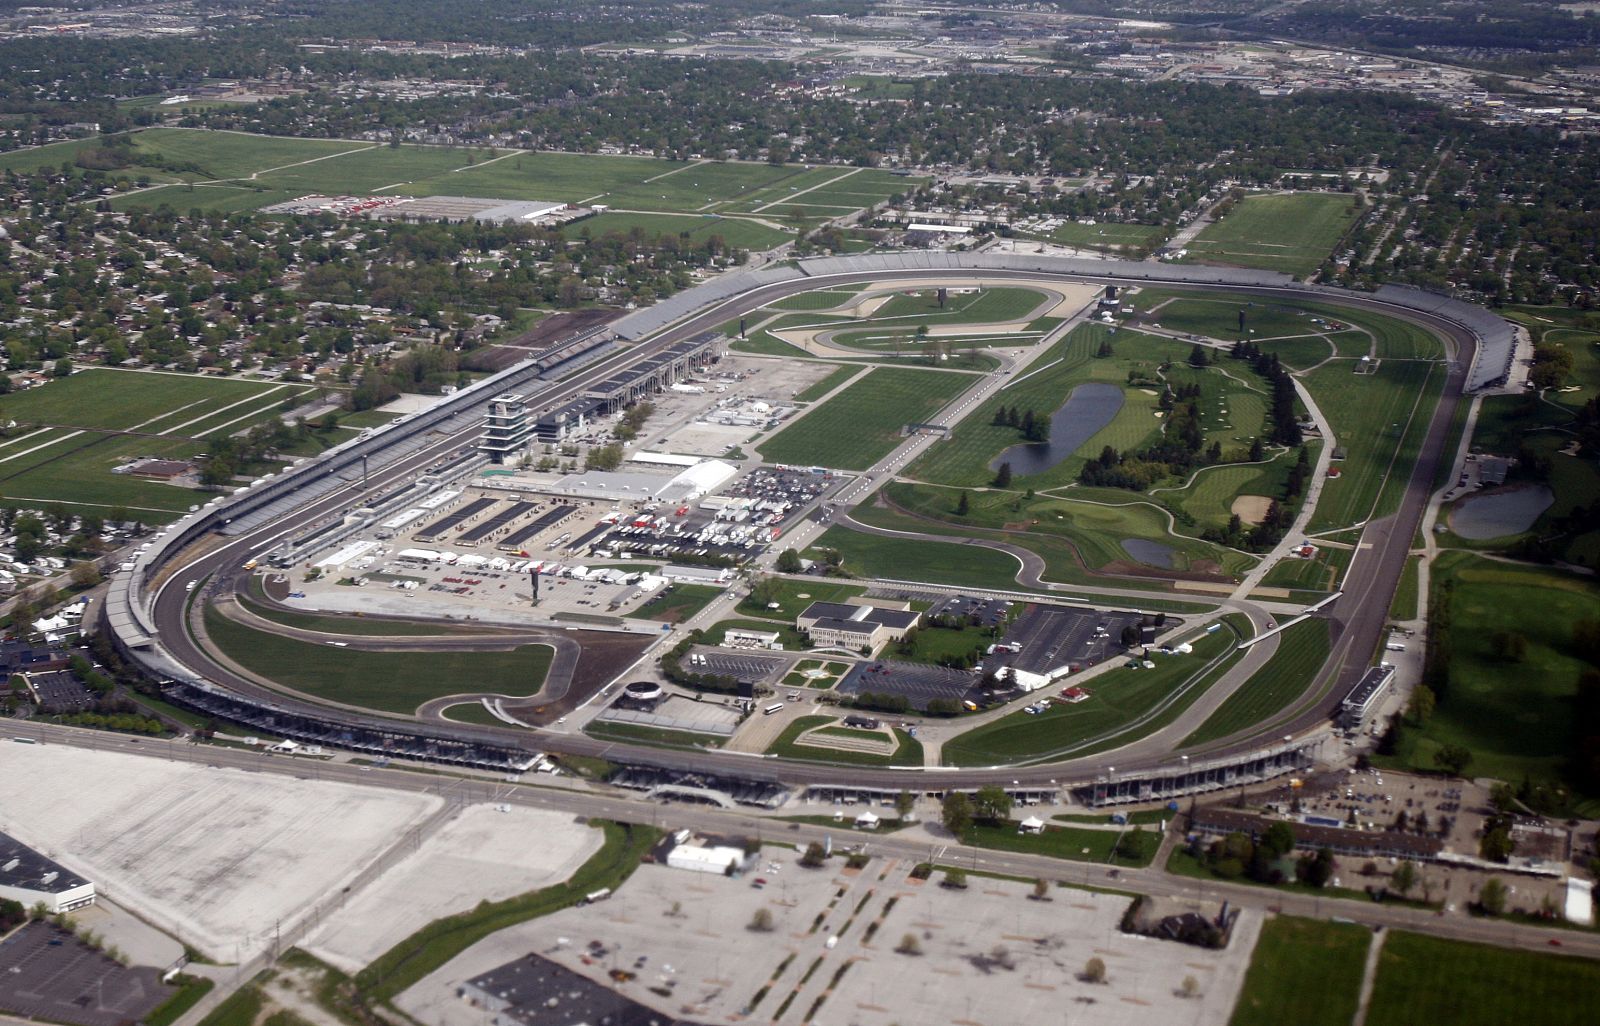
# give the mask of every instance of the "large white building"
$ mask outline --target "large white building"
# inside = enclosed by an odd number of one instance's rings
[[[15,901],[30,909],[42,904],[49,914],[63,913],[93,904],[95,900],[95,885],[4,833],[0,833],[0,898]]]

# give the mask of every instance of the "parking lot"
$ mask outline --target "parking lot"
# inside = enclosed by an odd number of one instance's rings
[[[691,652],[704,660],[696,669],[703,672],[758,682],[763,682],[777,674],[793,661],[793,656],[771,656],[731,653],[724,649],[698,647]]]
[[[71,933],[43,922],[32,922],[0,943],[0,1009],[22,1017],[83,1026],[118,1026],[140,1020],[167,999],[175,990],[160,983],[161,969],[152,967],[126,967],[76,939]]]
[[[840,694],[855,695],[866,693],[904,696],[916,710],[924,710],[932,700],[975,701],[979,694],[979,676],[974,672],[923,664],[889,660],[879,660],[855,663],[836,689]]]
[[[1030,673],[1045,673],[1069,665],[1092,666],[1122,652],[1121,635],[1125,627],[1139,624],[1143,618],[1136,613],[1102,612],[1095,609],[1032,605],[1012,624],[1002,639],[1002,645],[1015,646],[1016,651],[1006,654],[996,651],[997,660],[985,661],[988,668],[1009,665]]]

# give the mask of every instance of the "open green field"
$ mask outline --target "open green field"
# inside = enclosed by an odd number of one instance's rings
[[[1117,844],[1124,831],[1048,825],[1038,834],[1022,833],[1009,823],[1003,826],[980,824],[969,829],[961,840],[968,845],[1002,851],[1041,855],[1071,861],[1099,863],[1118,866],[1143,867],[1150,864],[1160,844],[1159,834],[1132,826],[1126,850],[1117,852]]]
[[[796,739],[804,732],[834,722],[837,717],[822,715],[801,716],[787,726],[775,742],[766,751],[781,758],[866,766],[923,766],[924,756],[921,744],[903,731],[895,728],[894,733],[899,745],[894,754],[888,756],[865,752],[821,747],[796,743]]]
[[[1346,458],[1334,464],[1341,476],[1325,483],[1309,528],[1314,532],[1355,525],[1371,517],[1392,512],[1409,477],[1446,376],[1434,364],[1412,361],[1383,361],[1375,374],[1353,374],[1353,363],[1336,360],[1308,374],[1303,379],[1327,419]]]
[[[1328,256],[1360,213],[1359,200],[1350,195],[1323,193],[1295,193],[1289,194],[1246,196],[1221,220],[1205,228],[1187,247],[1190,255],[1200,261],[1277,271],[1303,277],[1315,271]]]
[[[1119,250],[1144,248],[1160,240],[1166,233],[1164,227],[1131,223],[1102,222],[1092,225],[1068,222],[1045,234],[1026,233],[1058,244],[1094,249]]]
[[[850,366],[840,366],[832,370],[823,378],[796,394],[795,402],[807,403],[816,401],[861,373],[861,368]]]
[[[845,214],[881,202],[921,181],[875,171],[833,166],[810,168],[749,162],[679,162],[647,157],[495,150],[481,147],[389,146],[354,140],[323,140],[259,136],[236,132],[156,128],[134,134],[134,151],[171,164],[184,181],[218,183],[192,187],[177,185],[119,198],[118,209],[150,208],[166,203],[177,209],[248,210],[311,193],[339,194],[388,193],[421,196],[448,195],[606,205],[616,225],[641,226],[654,233],[673,231],[676,225],[639,217],[641,213],[674,213],[682,215],[753,214],[772,220],[808,223]],[[689,229],[694,238],[719,233],[733,245],[766,248],[792,236],[755,220],[719,218]],[[0,158],[0,166],[25,171],[70,161],[93,141],[86,140]],[[157,171],[157,180],[175,177]]]
[[[1225,527],[1231,521],[1233,500],[1241,496],[1264,496],[1278,499],[1284,492],[1288,476],[1298,459],[1297,450],[1286,450],[1263,464],[1234,464],[1205,468],[1195,474],[1189,486],[1181,489],[1156,489],[1153,493],[1168,503],[1174,504],[1201,526]],[[1312,445],[1312,462],[1314,466],[1316,445]]]
[[[1330,342],[1341,356],[1353,358],[1368,354],[1378,359],[1438,359],[1444,354],[1442,343],[1427,330],[1406,320],[1365,310],[1355,310],[1337,304],[1303,301],[1283,302],[1261,297],[1249,297],[1202,289],[1192,290],[1150,288],[1141,290],[1133,299],[1133,306],[1168,330],[1199,334],[1223,341],[1239,340],[1239,313],[1245,313],[1245,333],[1269,352],[1292,352],[1287,346],[1311,340],[1325,349]]]
[[[652,620],[668,623],[678,623],[690,618],[723,593],[725,589],[707,585],[677,584],[668,586],[634,611],[626,615],[632,618]]]
[[[1017,559],[1003,552],[957,543],[931,543],[911,538],[904,539],[874,536],[831,525],[806,554],[810,558],[820,558],[820,550],[832,549],[841,553],[846,571],[860,577],[1009,589],[1019,588],[1015,578],[1021,567]]]
[[[36,388],[0,397],[0,422],[14,421],[18,424],[0,444],[0,491],[11,504],[57,502],[106,508],[126,507],[147,522],[167,522],[204,498],[205,493],[111,471],[141,456],[186,460],[205,450],[208,436],[236,433],[279,415],[285,402],[305,397],[311,391],[304,386],[161,373],[90,369]]]
[[[328,645],[312,644],[254,630],[207,609],[204,620],[210,641],[232,660],[269,680],[319,699],[347,705],[408,714],[430,699],[466,691],[495,691],[520,697],[541,690],[551,662],[551,648],[534,644],[503,652],[364,651]]]
[[[1286,629],[1279,636],[1279,647],[1265,665],[1223,702],[1205,722],[1182,742],[1182,747],[1206,744],[1263,722],[1284,709],[1306,691],[1330,651],[1329,627],[1327,620],[1309,619]]]
[[[956,514],[962,490],[897,482],[885,486],[881,495],[892,506],[914,516],[936,520],[954,531],[1006,540],[1038,552],[1048,563],[1047,577],[1067,581],[1082,579],[1080,568],[1095,572],[1137,563],[1123,545],[1125,541],[1146,541],[1165,546],[1171,571],[1221,571],[1232,574],[1249,568],[1254,558],[1216,544],[1169,532],[1167,513],[1135,492],[1106,489],[1072,489],[1066,498],[1036,495],[1032,500],[1012,492],[985,490],[968,492],[968,512],[964,517]],[[859,521],[885,527],[901,526],[884,518],[888,511],[866,506],[851,513]],[[934,530],[933,525],[904,525],[911,529]]]
[[[798,579],[774,578],[760,586],[768,602],[775,603],[776,609],[761,603],[755,594],[745,595],[735,610],[741,615],[777,619],[792,623],[799,614],[813,602],[844,602],[862,594],[866,589],[861,585],[823,579],[802,580]]]
[[[713,236],[720,236],[728,246],[754,250],[766,250],[795,238],[795,233],[769,227],[759,221],[744,218],[701,214],[635,213],[608,212],[568,224],[562,230],[567,239],[598,238],[612,232],[627,234],[638,228],[648,238],[660,235],[683,235],[694,243],[702,243]]]
[[[1377,975],[1366,1023],[1370,1026],[1416,1026],[1423,1023],[1449,1023],[1453,1026],[1500,1026],[1510,1022],[1523,1026],[1563,1026],[1584,1020],[1600,988],[1600,961],[1470,943],[1398,931],[1390,933],[1379,956]]]
[[[784,297],[768,305],[767,309],[779,311],[795,311],[799,312],[825,310],[834,308],[849,301],[861,293],[866,286],[862,285],[837,285]]]
[[[1395,760],[1401,766],[1433,770],[1433,755],[1445,744],[1460,744],[1473,753],[1470,775],[1516,782],[1563,780],[1573,744],[1572,701],[1584,664],[1571,647],[1574,624],[1600,610],[1600,584],[1559,570],[1497,563],[1469,553],[1446,553],[1433,563],[1431,581],[1434,590],[1453,583],[1449,633],[1449,684],[1438,697],[1437,709],[1422,728],[1405,728]],[[1521,634],[1528,642],[1526,654],[1518,663],[1496,656],[1492,636],[1501,631]],[[1584,807],[1591,816],[1600,806],[1590,795]]]
[[[1368,928],[1352,923],[1336,923],[1280,915],[1269,918],[1262,929],[1229,1026],[1282,1026],[1285,1022],[1303,1026],[1349,1026],[1356,1011],[1367,953],[1373,934]]]
[[[225,409],[241,417],[265,405],[271,408],[288,397],[308,391],[302,386],[152,372],[127,371],[97,368],[82,371],[39,387],[0,397],[0,419],[26,424],[109,430],[132,430],[181,437],[205,437],[206,430],[232,418],[219,416]]]
[[[1190,639],[1195,651],[1188,656],[1152,656],[1155,669],[1121,669],[1099,677],[1085,685],[1091,697],[1072,705],[1051,704],[1047,710],[1035,715],[1019,710],[949,740],[941,748],[943,763],[954,766],[980,766],[1014,764],[1081,754],[1084,749],[1104,747],[1095,743],[1128,733],[1137,722],[1162,708],[1164,702],[1181,697],[1192,703],[1214,679],[1212,672],[1228,659],[1238,639],[1230,630]]]
[[[963,391],[977,383],[976,378],[963,374],[918,369],[878,368],[757,446],[767,462],[827,466],[835,469],[864,470],[878,462],[899,444],[904,425],[926,421]]]

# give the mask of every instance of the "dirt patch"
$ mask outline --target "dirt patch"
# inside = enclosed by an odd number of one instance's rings
[[[524,333],[502,343],[475,350],[462,358],[462,367],[469,370],[498,371],[535,356],[539,350],[558,340],[608,322],[621,316],[625,311],[610,309],[592,309],[552,315],[541,320]]]
[[[546,725],[577,708],[634,662],[653,639],[650,635],[593,631],[578,631],[573,636],[580,644],[582,651],[566,694],[558,701],[541,703],[538,695],[525,705],[505,701],[503,708],[517,719],[536,725]]]
[[[1274,500],[1269,497],[1256,495],[1241,495],[1235,498],[1231,506],[1231,513],[1239,517],[1242,522],[1254,526],[1263,522]]]

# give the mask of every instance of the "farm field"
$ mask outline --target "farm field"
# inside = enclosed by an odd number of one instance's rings
[[[1600,988],[1600,961],[1456,941],[1397,931],[1388,937],[1378,959],[1378,968],[1367,1021],[1368,1026],[1413,1026],[1420,1023],[1451,1023],[1457,1026],[1495,1026],[1512,1021],[1522,1026],[1558,1026],[1573,1022],[1575,1013],[1589,1005]]]
[[[1330,648],[1329,628],[1327,620],[1309,619],[1289,628],[1279,635],[1279,648],[1263,667],[1222,703],[1208,719],[1182,742],[1183,748],[1209,743],[1266,720],[1284,709],[1305,692],[1316,672],[1326,659]]]
[[[209,640],[230,659],[266,678],[317,699],[389,712],[408,714],[430,699],[466,691],[503,691],[520,696],[541,689],[552,658],[549,646],[528,645],[506,652],[365,651],[312,644],[254,630],[208,609],[204,619]]]
[[[772,462],[827,466],[835,469],[862,470],[872,466],[895,448],[905,425],[925,421],[963,391],[978,382],[975,377],[951,372],[879,367],[757,446],[765,460]]]
[[[1229,1026],[1277,1026],[1288,1021],[1303,1026],[1348,1026],[1356,1011],[1366,956],[1373,936],[1370,929],[1353,923],[1335,923],[1280,915],[1269,918],[1263,926]]]
[[[1300,277],[1315,271],[1328,256],[1360,211],[1352,195],[1323,193],[1294,193],[1286,194],[1246,196],[1225,217],[1204,229],[1188,246],[1189,254],[1199,261],[1285,272]]]
[[[1434,770],[1433,754],[1446,744],[1464,745],[1473,753],[1472,774],[1515,782],[1564,780],[1574,741],[1571,719],[1578,678],[1585,665],[1572,647],[1573,627],[1600,607],[1600,585],[1558,570],[1496,563],[1469,553],[1451,552],[1434,561],[1431,578],[1434,597],[1450,585],[1449,686],[1439,694],[1436,710],[1423,727],[1404,729],[1393,763],[1407,767]],[[1494,633],[1507,632],[1525,637],[1528,648],[1519,662],[1496,655]],[[1589,795],[1582,806],[1590,816],[1600,809],[1600,796]]]
[[[1156,666],[1150,670],[1123,669],[1099,677],[1086,686],[1092,697],[1071,705],[1054,704],[1038,715],[1019,710],[944,743],[940,752],[945,765],[978,766],[1019,763],[1062,757],[1092,747],[1095,741],[1123,734],[1125,727],[1156,709],[1163,699],[1208,677],[1215,664],[1228,657],[1237,640],[1228,630],[1189,639],[1195,651],[1187,656],[1155,656]],[[1192,701],[1201,691],[1185,694]]]
[[[207,493],[111,472],[115,468],[142,456],[185,460],[205,450],[204,439],[220,433],[236,433],[279,415],[285,402],[310,395],[306,386],[160,373],[91,369],[28,390],[0,397],[0,419],[18,424],[0,444],[0,491],[12,505],[52,502],[112,509],[122,507],[147,522],[167,522],[205,498]]]

